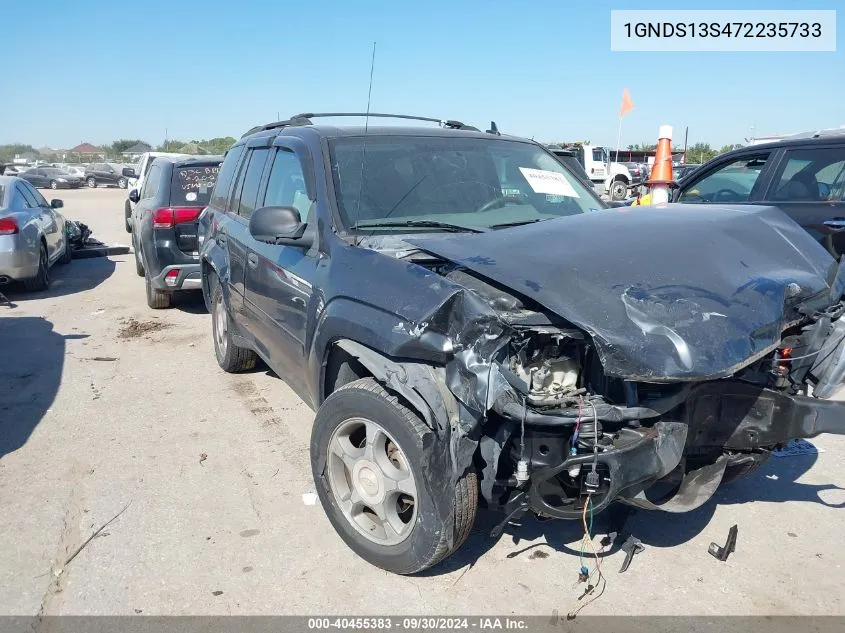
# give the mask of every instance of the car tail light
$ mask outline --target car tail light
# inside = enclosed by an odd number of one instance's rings
[[[19,230],[18,224],[16,218],[0,218],[0,235],[6,235],[17,234]]]
[[[176,285],[178,279],[179,273],[179,269],[172,269],[165,275],[164,280],[165,284],[172,287]]]
[[[155,211],[152,217],[153,228],[171,228],[178,224],[196,221],[202,211],[203,207],[183,207],[173,208],[170,207],[166,208],[161,208]]]

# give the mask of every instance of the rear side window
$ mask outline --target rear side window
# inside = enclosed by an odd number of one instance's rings
[[[176,167],[171,178],[170,201],[171,206],[207,206],[210,200],[212,191],[217,180],[220,169],[220,165],[206,165],[204,166]]]
[[[242,183],[237,210],[238,214],[246,219],[250,218],[256,207],[261,178],[270,149],[261,148],[252,150]]]
[[[234,147],[228,151],[220,168],[214,188],[211,196],[210,205],[218,209],[226,210],[227,202],[240,158],[244,150],[244,145]]]
[[[145,179],[140,197],[142,199],[149,199],[154,197],[157,193],[159,185],[159,181],[161,178],[161,167],[156,164],[150,169],[148,177]]]
[[[845,185],[845,145],[836,148],[798,149],[788,151],[779,175],[775,178],[770,197],[772,201],[814,202],[830,202],[843,200]]]
[[[30,190],[22,184],[18,186],[18,191],[22,197],[26,206],[29,208],[36,208],[39,206],[38,203]]]

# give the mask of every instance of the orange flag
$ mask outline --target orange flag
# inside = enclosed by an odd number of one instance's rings
[[[634,104],[631,98],[631,96],[628,88],[626,87],[623,92],[622,101],[620,109],[620,118],[623,117],[634,108]]]

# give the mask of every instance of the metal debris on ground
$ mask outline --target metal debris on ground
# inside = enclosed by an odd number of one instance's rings
[[[199,458],[199,464],[202,465],[203,463],[207,458],[208,457],[206,453],[201,453],[200,457]]]
[[[725,562],[728,557],[735,549],[738,531],[738,525],[734,525],[730,528],[728,537],[725,545],[722,547],[712,541],[707,551],[718,560]]]
[[[98,529],[73,552],[64,563],[63,568],[70,564],[71,561],[96,537],[110,524],[126,511],[131,504],[131,500],[124,508]],[[61,573],[62,569],[57,571]]]
[[[626,555],[619,572],[622,573],[626,571],[630,565],[635,555],[641,552],[645,549],[641,541],[631,534],[621,547],[621,549]]]
[[[84,223],[71,220],[66,220],[66,234],[71,250],[71,254],[74,259],[83,259],[95,257],[104,257],[110,255],[128,254],[130,250],[128,246],[120,245],[107,245],[91,237],[91,229]]]

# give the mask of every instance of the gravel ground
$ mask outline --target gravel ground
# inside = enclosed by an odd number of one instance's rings
[[[390,575],[359,560],[335,534],[319,506],[305,503],[313,489],[309,466],[308,443],[313,413],[277,378],[264,369],[241,375],[224,374],[214,362],[210,321],[200,297],[185,298],[169,311],[149,311],[132,255],[76,261],[54,271],[53,287],[46,293],[7,292],[15,307],[0,306],[0,533],[6,546],[0,549],[0,614],[504,614],[539,615],[570,611],[577,603],[579,526],[574,523],[525,521],[494,542],[486,536],[496,517],[483,512],[468,544],[446,564],[416,578]],[[603,560],[608,582],[606,591],[583,614],[844,614],[845,549],[840,546],[845,521],[845,437],[824,436],[814,439],[819,454],[773,459],[754,477],[723,487],[716,499],[692,514],[636,513],[628,526],[646,545],[625,574],[617,574],[624,555],[618,551]],[[123,229],[123,190],[99,189],[62,192],[67,217],[88,223],[101,241],[130,243]],[[710,541],[723,543],[732,524],[740,526],[736,552],[723,564],[706,553]],[[121,511],[119,516],[67,563],[88,536]]]

